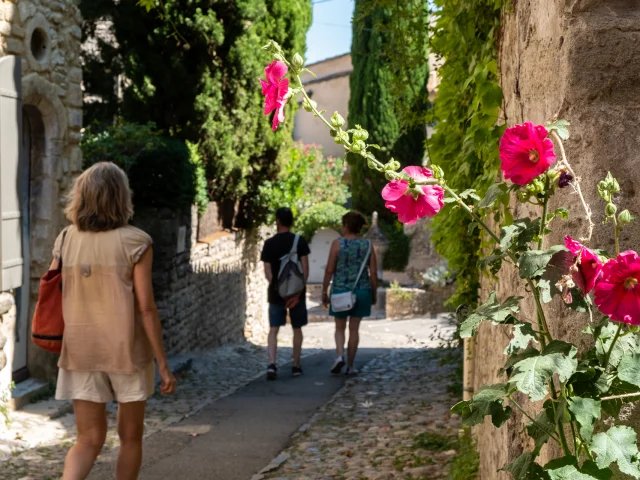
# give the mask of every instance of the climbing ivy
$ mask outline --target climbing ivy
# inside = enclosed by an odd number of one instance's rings
[[[495,181],[499,168],[498,142],[503,130],[498,121],[503,98],[497,68],[497,41],[500,29],[501,13],[505,0],[434,0],[434,22],[431,40],[432,52],[445,61],[438,71],[441,79],[434,107],[429,120],[435,123],[435,132],[429,141],[429,153],[432,162],[442,167],[450,187],[461,190],[472,188],[482,194]],[[451,268],[457,272],[458,294],[449,302],[453,304],[476,304],[479,284],[478,253],[480,246],[480,235],[471,228],[468,216],[451,204],[444,213],[437,216],[433,223],[433,238],[437,251],[447,259]]]

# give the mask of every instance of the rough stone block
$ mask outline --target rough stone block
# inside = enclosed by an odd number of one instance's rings
[[[83,123],[83,114],[81,109],[71,108],[69,110],[69,127],[71,128],[78,129],[82,128]]]
[[[4,315],[11,310],[15,303],[14,297],[12,294],[5,292],[0,293],[0,315]]]
[[[19,56],[24,55],[24,42],[17,38],[7,38],[7,53]]]
[[[12,27],[11,23],[6,21],[0,21],[0,34],[4,35],[5,36],[9,36],[11,35]]]

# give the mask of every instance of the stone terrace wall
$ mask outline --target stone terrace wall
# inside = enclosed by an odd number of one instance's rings
[[[166,345],[169,353],[179,353],[210,348],[221,344],[240,342],[244,340],[265,341],[268,330],[267,303],[267,285],[262,265],[259,261],[262,244],[267,234],[265,230],[233,233],[219,232],[196,242],[198,215],[192,212],[175,213],[169,210],[153,210],[137,213],[133,223],[147,232],[154,238],[154,288],[163,326]]]
[[[571,122],[571,138],[566,145],[570,160],[577,174],[584,179],[583,191],[596,216],[600,214],[604,205],[597,195],[596,184],[609,170],[620,182],[623,191],[616,202],[636,214],[640,211],[640,199],[637,188],[637,167],[640,163],[640,49],[630,47],[640,43],[640,3],[633,0],[521,0],[514,3],[504,19],[500,63],[505,100],[505,116],[508,126],[529,120],[541,124],[556,115]],[[506,480],[511,476],[497,470],[519,455],[529,440],[522,430],[525,421],[517,414],[502,430],[496,430],[488,423],[477,429],[481,459],[481,480]],[[502,352],[508,340],[507,332],[496,331],[496,327],[483,326],[477,339],[473,375],[474,388],[498,381],[497,372],[504,362]],[[553,337],[580,342],[585,317],[573,317],[556,299],[547,310]],[[565,233],[572,232],[578,237],[586,231],[576,196],[562,191],[551,207],[565,206],[572,210],[571,220],[560,228],[556,225],[550,244],[560,243]],[[496,285],[484,284],[484,293],[496,287],[500,298],[522,292],[523,285],[514,271],[503,271]],[[591,246],[612,251],[610,226],[602,226],[598,216],[594,220],[597,225]],[[623,233],[621,243],[626,248],[637,248],[640,227],[637,223]],[[529,303],[523,307],[523,318],[534,318],[533,305]],[[630,421],[637,430],[638,412],[630,412]],[[541,463],[559,452],[545,450]],[[528,212],[520,206],[517,216],[525,216]]]

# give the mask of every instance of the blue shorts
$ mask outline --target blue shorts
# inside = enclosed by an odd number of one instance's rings
[[[342,312],[334,312],[331,308],[328,314],[340,319],[345,319],[349,317],[353,317],[362,318],[371,316],[372,298],[372,289],[355,289],[356,301],[354,306],[351,310]],[[345,293],[337,291],[334,293]]]
[[[308,324],[308,314],[306,304],[306,300],[303,296],[295,307],[289,310],[289,314],[292,327],[298,329]],[[286,325],[287,315],[287,310],[285,305],[273,304],[269,303],[269,319],[271,327],[280,327]]]

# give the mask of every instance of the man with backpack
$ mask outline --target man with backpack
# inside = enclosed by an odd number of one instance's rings
[[[303,237],[294,234],[290,231],[293,224],[293,214],[289,208],[279,208],[276,213],[277,234],[266,241],[263,248],[261,259],[264,263],[265,275],[269,282],[268,295],[270,329],[268,341],[269,364],[267,370],[267,380],[273,380],[277,378],[276,354],[277,350],[277,338],[280,327],[286,325],[288,311],[293,331],[293,360],[292,373],[294,377],[303,374],[300,361],[303,338],[302,329],[308,322],[308,316],[306,304],[306,285],[309,273],[309,267],[308,256],[310,252],[309,246]]]

